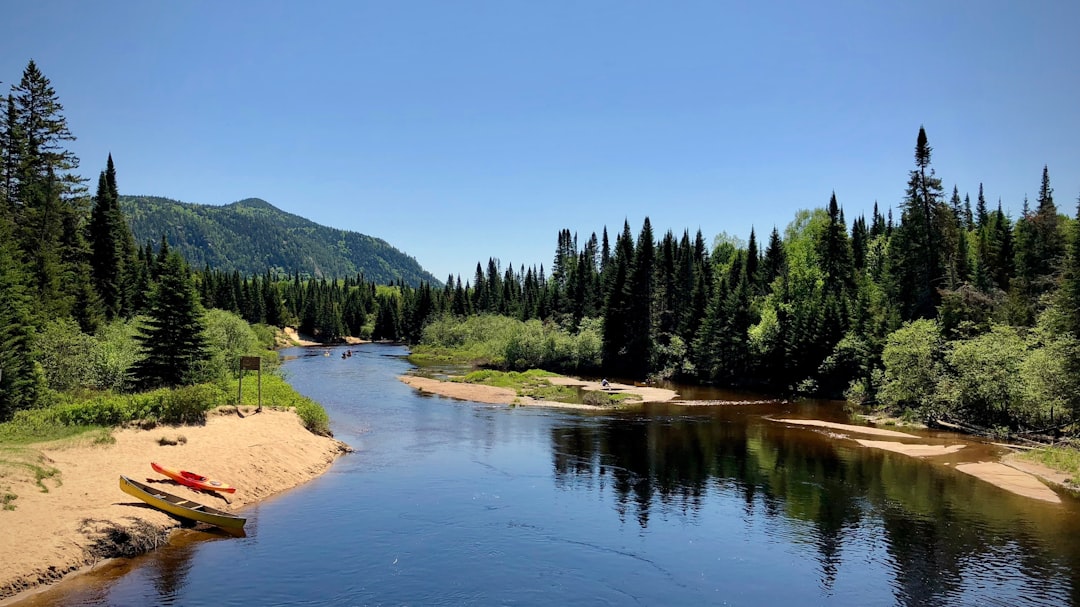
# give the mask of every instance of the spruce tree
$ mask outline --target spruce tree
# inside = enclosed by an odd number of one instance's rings
[[[16,253],[11,223],[0,216],[0,423],[9,420],[15,411],[31,408],[36,405],[43,381],[32,357],[34,327],[32,309],[33,304],[26,285],[26,275]]]
[[[902,206],[901,223],[894,236],[895,246],[890,246],[890,254],[896,257],[893,266],[897,272],[892,294],[901,304],[906,318],[933,318],[940,300],[939,289],[944,287],[947,274],[946,258],[953,248],[948,228],[952,214],[950,207],[944,202],[941,181],[930,167],[932,150],[924,129],[920,126],[915,153],[916,167],[910,172],[906,196]]]
[[[637,242],[631,266],[630,278],[624,286],[624,299],[627,303],[628,316],[624,342],[626,346],[625,368],[634,377],[643,377],[649,372],[653,354],[656,325],[655,311],[657,307],[653,304],[654,284],[655,246],[650,219],[646,217]]]
[[[1069,246],[1065,264],[1064,279],[1059,294],[1059,304],[1065,318],[1065,330],[1072,332],[1075,337],[1080,339],[1080,199],[1078,199],[1076,218],[1072,225],[1072,238]],[[1080,372],[1080,363],[1076,368]]]
[[[102,171],[99,178],[88,227],[88,236],[91,252],[91,272],[95,289],[100,297],[106,319],[110,320],[119,316],[123,305],[123,287],[120,266],[120,248],[115,240],[115,233],[112,227],[112,207],[113,203],[106,179],[106,173]]]
[[[605,296],[602,348],[603,364],[605,368],[615,372],[628,372],[626,360],[627,356],[626,339],[630,324],[631,304],[628,297],[632,292],[628,287],[634,254],[634,247],[628,221],[624,221],[624,227],[621,235],[616,238],[615,252],[609,264]]]
[[[206,356],[206,339],[204,333],[203,310],[189,270],[179,253],[173,252],[167,255],[158,268],[159,277],[152,291],[148,319],[137,338],[141,346],[143,358],[134,365],[133,374],[137,384],[147,388],[188,384],[198,380],[197,371],[200,363]]]
[[[986,226],[988,219],[988,215],[986,203],[983,190],[983,184],[979,183],[979,192],[976,207],[975,219],[976,223],[975,226],[977,229],[981,229]]]

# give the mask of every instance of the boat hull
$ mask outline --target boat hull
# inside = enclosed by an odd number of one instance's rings
[[[121,475],[119,482],[121,490],[167,513],[192,520],[206,523],[230,530],[242,530],[246,522],[245,518],[223,511],[162,491]]]
[[[201,490],[234,493],[237,489],[227,484],[189,471],[173,469],[151,462],[151,467],[157,472],[164,475],[181,484]]]

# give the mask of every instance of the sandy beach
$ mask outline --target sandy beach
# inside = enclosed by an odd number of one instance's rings
[[[41,481],[47,492],[36,484],[33,472],[19,467],[0,469],[0,493],[17,495],[0,515],[0,603],[10,602],[23,593],[60,580],[74,572],[87,570],[108,557],[117,529],[126,531],[143,544],[160,545],[181,522],[124,493],[117,487],[120,474],[139,480],[153,479],[161,489],[225,511],[240,512],[246,506],[304,483],[326,471],[337,457],[351,450],[343,442],[309,433],[293,412],[244,408],[242,417],[231,407],[212,413],[205,425],[113,430],[114,443],[96,444],[89,438],[28,446],[21,456],[36,459],[44,469],[58,471]],[[165,479],[150,468],[151,461],[170,467],[189,470],[227,482],[238,490],[227,498],[198,492]]]

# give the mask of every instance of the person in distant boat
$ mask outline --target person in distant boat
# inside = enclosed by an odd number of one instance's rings
[[[602,387],[605,389],[609,388],[610,384],[606,378],[602,378],[601,383]]]

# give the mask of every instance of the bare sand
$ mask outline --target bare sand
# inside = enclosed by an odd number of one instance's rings
[[[944,455],[954,453],[965,447],[961,444],[945,445],[916,444],[887,441],[878,441],[862,439],[854,439],[862,446],[881,449],[915,457],[926,457]]]
[[[999,462],[975,462],[957,463],[954,468],[1016,494],[1053,503],[1060,503],[1060,496],[1043,482],[1069,488],[1069,479],[1067,475],[1052,470],[1040,464],[1019,459],[1013,454],[1008,454]],[[855,442],[865,447],[885,450],[913,457],[931,457],[951,454],[960,451],[966,445],[955,443],[950,445],[901,442],[890,440],[872,440],[853,438]],[[779,422],[823,428],[854,433],[868,434],[900,439],[921,439],[916,435],[870,427],[835,423],[816,420],[784,419],[772,419]],[[841,438],[850,438],[843,435],[835,435]],[[939,465],[948,465],[945,461]]]
[[[957,470],[994,484],[1016,494],[1031,498],[1054,503],[1060,503],[1061,499],[1055,492],[1033,475],[1002,463],[996,462],[976,462],[955,465]]]
[[[554,385],[569,386],[581,386],[584,390],[595,391],[601,391],[615,393],[625,393],[634,395],[636,399],[624,401],[628,403],[635,402],[669,402],[679,395],[673,390],[648,386],[639,386],[610,382],[606,388],[601,382],[584,380],[571,377],[552,377],[547,379]]]
[[[873,427],[856,425],[845,424],[809,419],[782,419],[768,418],[778,422],[797,425],[820,427],[863,434],[901,438],[919,438],[915,435]]]
[[[576,403],[569,403],[523,397],[519,397],[513,389],[476,384],[441,380],[409,375],[404,375],[397,379],[421,391],[457,399],[490,404],[496,404],[536,406],[587,411],[604,411],[607,407]],[[566,377],[553,377],[547,378],[553,385],[571,386],[581,386],[587,390],[628,393],[633,394],[638,398],[622,401],[626,404],[669,401],[678,395],[675,391],[658,388],[633,386],[622,384],[609,383],[607,388],[596,382]]]
[[[516,391],[507,388],[460,382],[443,381],[435,379],[409,375],[399,376],[398,379],[422,392],[426,392],[457,399],[492,404],[513,404],[517,398]]]
[[[285,346],[289,345],[298,346],[317,346],[324,345],[315,341],[308,336],[301,336],[294,327],[284,327],[283,332],[290,343],[282,344],[278,344]]]
[[[212,413],[204,426],[160,427],[148,430],[122,429],[113,431],[114,444],[93,444],[90,439],[32,445],[27,447],[34,456],[41,455],[43,465],[60,471],[56,476],[43,480],[47,493],[35,484],[32,472],[0,468],[0,490],[17,495],[12,510],[0,510],[0,601],[57,581],[71,573],[93,567],[102,557],[99,550],[110,529],[139,529],[142,536],[164,536],[181,522],[120,491],[118,484],[120,474],[137,480],[154,479],[163,490],[227,511],[241,511],[243,507],[306,482],[327,470],[336,458],[351,450],[342,442],[310,433],[293,412],[246,408],[244,418],[229,408]],[[152,470],[149,462],[189,470],[232,484],[238,490],[226,500],[216,494],[201,493],[167,480]],[[160,445],[162,438],[179,444]]]

